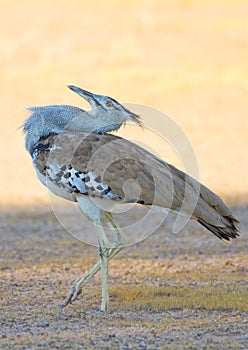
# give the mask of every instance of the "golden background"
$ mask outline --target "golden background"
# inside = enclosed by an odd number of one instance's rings
[[[248,169],[247,150],[248,123],[247,108],[248,86],[248,1],[195,1],[90,1],[1,1],[1,5],[0,70],[1,82],[0,86],[1,134],[0,163],[1,203],[22,206],[29,203],[47,203],[47,192],[36,178],[29,155],[25,150],[23,134],[18,128],[28,116],[25,108],[32,105],[71,104],[87,108],[87,104],[66,88],[69,83],[97,93],[111,96],[123,103],[137,103],[155,108],[171,116],[191,141],[199,163],[200,180],[219,194],[232,201],[248,200]],[[167,159],[165,151],[163,157]]]

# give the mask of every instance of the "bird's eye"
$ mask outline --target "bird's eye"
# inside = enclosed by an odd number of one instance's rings
[[[110,108],[111,107],[113,107],[113,103],[109,101],[109,102],[106,103],[106,106]]]

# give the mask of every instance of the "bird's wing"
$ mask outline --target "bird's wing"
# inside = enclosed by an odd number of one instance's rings
[[[100,135],[96,134],[88,134],[73,132],[64,132],[57,135],[52,135],[40,141],[36,146],[33,158],[36,168],[54,184],[58,187],[76,195],[83,194],[116,200],[127,203],[134,202],[146,205],[153,205],[171,209],[177,211],[181,210],[185,213],[190,215],[220,238],[228,239],[237,235],[235,224],[238,220],[234,217],[229,209],[217,195],[188,175],[135,144],[125,139],[109,134]]]

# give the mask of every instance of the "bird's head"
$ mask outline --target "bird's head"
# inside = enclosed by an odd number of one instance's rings
[[[90,105],[92,109],[89,112],[95,120],[97,120],[98,125],[96,125],[97,131],[102,132],[106,132],[118,130],[122,124],[130,120],[136,123],[142,127],[142,124],[138,115],[132,112],[126,108],[121,104],[114,99],[110,97],[102,95],[95,94],[85,90],[73,85],[67,86],[73,91],[86,100]]]
[[[35,144],[43,137],[46,137],[51,134],[58,134],[66,130],[90,133],[105,133],[118,130],[122,124],[125,124],[129,119],[142,127],[142,122],[136,114],[127,109],[115,100],[109,97],[95,94],[72,85],[67,86],[86,100],[90,105],[92,109],[88,111],[69,105],[57,105],[33,107],[28,108],[31,114],[24,124],[23,129],[26,134],[26,148],[31,154]]]

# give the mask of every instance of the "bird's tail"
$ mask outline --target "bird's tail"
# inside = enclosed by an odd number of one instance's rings
[[[239,235],[238,229],[236,225],[239,223],[238,219],[233,215],[231,211],[219,196],[217,195],[208,188],[200,183],[195,179],[171,165],[167,165],[169,168],[173,177],[174,185],[174,189],[180,189],[174,192],[175,207],[180,207],[183,199],[185,198],[182,197],[184,186],[187,186],[189,195],[188,202],[197,202],[192,216],[192,218],[198,221],[202,225],[221,239],[228,240],[235,238]],[[189,209],[193,206],[189,205]]]
[[[228,220],[229,222],[223,227],[221,227],[213,225],[210,224],[201,219],[198,219],[198,222],[213,233],[219,238],[222,239],[229,241],[232,237],[232,239],[237,237],[239,235],[238,229],[235,224],[239,222],[235,219],[235,220],[230,219]]]
[[[200,190],[200,195],[198,203],[194,215],[198,222],[213,233],[220,239],[228,240],[235,238],[240,235],[237,226],[235,225],[239,223],[238,218],[235,218],[230,210],[222,200],[222,199],[206,187],[203,185],[201,185]]]

